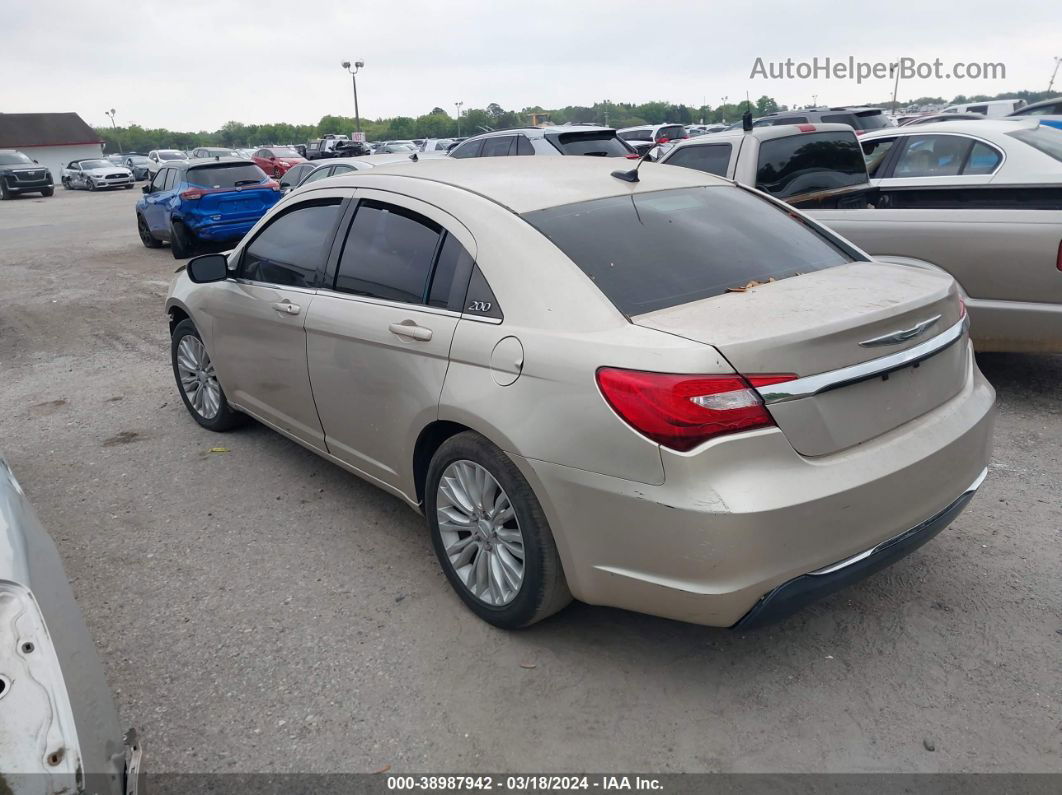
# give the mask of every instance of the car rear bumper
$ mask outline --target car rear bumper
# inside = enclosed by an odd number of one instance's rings
[[[798,578],[878,547],[945,513],[983,472],[990,457],[994,392],[969,358],[968,374],[961,392],[946,403],[898,428],[843,451],[812,458],[799,455],[777,427],[722,437],[686,454],[661,449],[666,481],[658,487],[553,464],[512,456],[533,487],[550,521],[571,591],[580,600],[696,623],[728,627],[737,624],[768,594]],[[913,541],[896,550],[914,548]]]
[[[185,216],[185,223],[198,239],[209,241],[224,241],[242,238],[258,221],[260,215],[250,219],[244,219],[236,221],[220,221],[201,220]]]

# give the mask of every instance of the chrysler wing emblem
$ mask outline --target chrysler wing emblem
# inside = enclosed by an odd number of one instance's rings
[[[912,339],[921,335],[940,320],[942,316],[937,315],[919,323],[910,328],[894,332],[878,337],[862,341],[858,344],[863,347],[875,347],[895,345]]]

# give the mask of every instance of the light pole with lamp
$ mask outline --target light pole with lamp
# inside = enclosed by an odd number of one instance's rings
[[[461,137],[460,134],[460,128],[461,110],[463,106],[464,102],[463,101],[459,101],[454,103],[457,109],[457,137]]]
[[[119,152],[121,151],[116,130],[115,117],[117,111],[113,108],[110,109],[104,112],[109,117],[112,124],[112,129],[114,132],[115,144]]]
[[[360,114],[358,104],[358,99],[356,83],[356,75],[360,69],[364,67],[364,61],[354,61],[353,68],[351,62],[347,61],[342,61],[341,66],[351,74],[352,78],[353,92],[355,108],[356,131],[361,133],[360,122]]]

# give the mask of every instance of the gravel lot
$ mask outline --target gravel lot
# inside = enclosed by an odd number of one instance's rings
[[[979,363],[1000,394],[994,463],[983,490],[953,526],[914,556],[774,628],[743,635],[578,604],[530,630],[507,634],[478,621],[453,595],[430,550],[422,519],[401,503],[258,425],[221,437],[201,429],[187,416],[173,384],[162,301],[175,264],[168,249],[146,250],[137,237],[132,209],[139,190],[96,194],[59,191],[50,199],[28,197],[0,204],[0,446],[56,540],[117,695],[123,722],[141,730],[151,771],[419,771],[1062,771],[1062,356],[985,355]]]

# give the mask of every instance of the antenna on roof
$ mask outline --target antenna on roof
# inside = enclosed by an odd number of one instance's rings
[[[628,170],[617,170],[610,173],[612,177],[628,182],[635,183],[640,181],[638,171],[643,162],[648,159],[654,147],[650,147],[646,151],[638,160],[638,162],[634,169]]]
[[[742,128],[745,133],[749,132],[753,129],[752,118],[751,104],[748,93],[746,91],[746,100],[747,108],[742,117]]]

